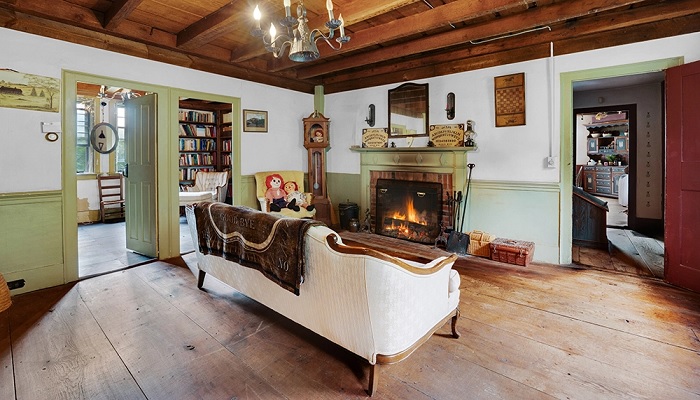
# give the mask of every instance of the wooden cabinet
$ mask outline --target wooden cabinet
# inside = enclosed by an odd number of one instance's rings
[[[591,193],[595,193],[595,185],[596,177],[595,166],[584,166],[583,170],[584,180],[584,190]]]
[[[587,124],[585,126],[589,132],[589,136],[587,139],[587,154],[590,159],[601,165],[605,165],[605,163],[627,165],[629,161],[628,130],[629,124],[629,120],[612,121]]]
[[[584,166],[583,170],[584,182],[584,191],[594,194],[611,197],[617,197],[619,192],[618,187],[619,179],[625,172],[626,166]]]
[[[193,185],[197,171],[223,171],[231,169],[232,134],[232,118],[231,105],[229,104],[191,100],[180,100],[178,133],[180,158],[179,163],[179,179],[180,185]]]

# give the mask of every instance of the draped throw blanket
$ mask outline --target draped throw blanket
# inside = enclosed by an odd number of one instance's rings
[[[222,203],[203,202],[194,205],[197,229],[199,250],[203,254],[214,255],[260,271],[269,279],[298,296],[304,272],[304,239],[306,231],[312,226],[323,224],[318,221],[283,217],[258,211],[247,207],[233,206]]]

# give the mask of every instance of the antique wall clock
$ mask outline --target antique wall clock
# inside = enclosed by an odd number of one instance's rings
[[[306,118],[303,118],[304,146],[307,150],[308,156],[308,162],[309,190],[313,195],[313,203],[317,209],[316,218],[331,227],[331,205],[327,194],[326,177],[326,152],[329,145],[329,126],[330,120],[317,111]]]

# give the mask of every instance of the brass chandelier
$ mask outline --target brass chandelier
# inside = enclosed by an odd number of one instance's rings
[[[349,41],[350,37],[345,35],[344,21],[341,13],[336,20],[333,13],[333,5],[331,0],[326,1],[329,19],[324,25],[330,30],[326,35],[318,29],[310,30],[308,26],[307,12],[302,0],[297,7],[297,18],[291,16],[291,0],[284,0],[285,17],[278,21],[284,31],[279,35],[274,23],[270,23],[270,28],[268,32],[263,31],[260,26],[262,16],[258,6],[255,7],[254,14],[256,25],[250,33],[256,37],[261,37],[266,50],[272,52],[276,59],[289,47],[289,59],[296,62],[306,62],[316,60],[320,56],[316,42],[322,39],[334,50],[339,50],[343,44]],[[339,36],[334,40],[338,43],[337,48],[330,40],[334,38],[335,30],[339,30]]]

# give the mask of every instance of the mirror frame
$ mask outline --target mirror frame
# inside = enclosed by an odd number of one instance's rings
[[[397,87],[388,90],[388,136],[395,138],[429,136],[429,119],[428,115],[429,107],[429,83],[422,84],[414,83],[405,83]],[[423,95],[425,99],[425,103],[423,109],[424,113],[423,122],[423,132],[414,134],[394,133],[392,127],[392,95],[397,95],[405,91],[420,91],[420,90],[424,91]],[[397,115],[402,115],[397,113],[393,113]],[[398,103],[393,103],[395,105]]]

